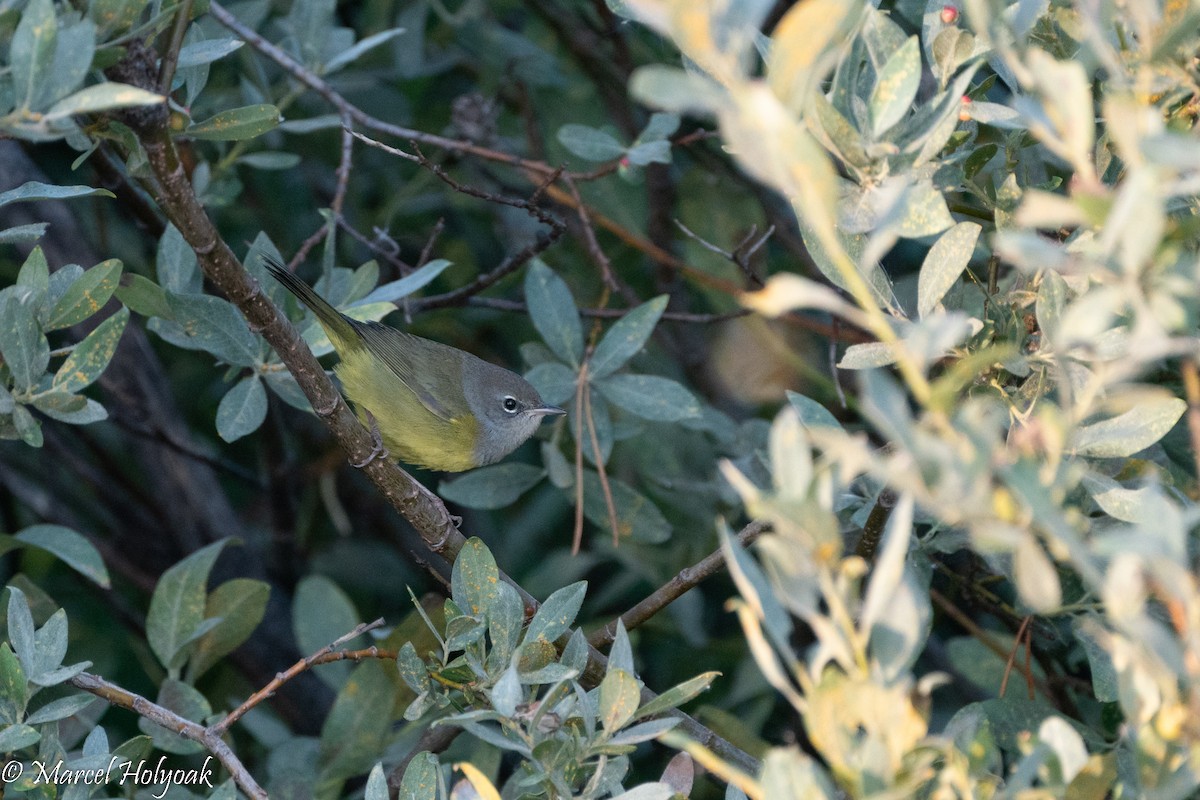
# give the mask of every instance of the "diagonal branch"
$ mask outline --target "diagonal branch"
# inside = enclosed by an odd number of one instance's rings
[[[186,739],[199,743],[212,753],[229,772],[240,789],[253,800],[267,800],[268,794],[255,780],[219,734],[139,695],[84,671],[69,681],[73,686],[101,698],[112,705],[128,709]]]
[[[700,583],[724,568],[725,558],[723,551],[718,549],[697,563],[682,570],[678,574],[619,617],[627,631],[646,622],[675,600]],[[602,649],[614,642],[618,622],[614,621],[588,635],[589,644],[598,649]],[[757,521],[746,526],[736,535],[742,546],[747,546],[770,528],[769,523]]]

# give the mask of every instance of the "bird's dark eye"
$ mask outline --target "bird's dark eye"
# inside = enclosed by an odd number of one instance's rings
[[[504,410],[509,413],[514,413],[518,408],[518,402],[513,396],[506,396],[503,401],[502,405]]]

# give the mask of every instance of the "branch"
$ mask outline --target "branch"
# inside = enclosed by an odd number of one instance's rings
[[[627,611],[618,618],[627,631],[646,622],[675,600],[700,583],[725,568],[725,556],[720,548],[699,562],[682,570],[670,580]],[[598,649],[602,649],[614,642],[618,622],[614,621],[588,635],[589,644]],[[744,527],[736,536],[743,546],[748,546],[770,528],[769,523],[756,521]]]
[[[68,681],[75,687],[92,694],[113,705],[130,710],[186,739],[199,743],[215,756],[228,771],[242,792],[255,800],[267,800],[268,794],[254,779],[219,734],[179,715],[139,695],[128,691],[97,676],[84,672]]]
[[[383,625],[385,621],[381,618],[369,623],[361,623],[348,633],[309,656],[301,659],[284,672],[277,674],[273,680],[256,692],[239,706],[219,721],[210,726],[208,730],[218,736],[223,736],[234,723],[256,706],[273,695],[284,684],[316,664],[345,660],[361,660],[367,657],[386,657],[376,648],[372,647],[362,651],[355,651],[351,654],[335,652],[337,647],[360,635]],[[332,655],[337,657],[327,658]]]

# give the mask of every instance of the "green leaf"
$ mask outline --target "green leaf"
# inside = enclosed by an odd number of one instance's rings
[[[470,472],[450,482],[443,481],[439,486],[438,492],[444,499],[471,508],[487,510],[503,508],[512,504],[523,494],[541,481],[546,474],[544,469],[532,465],[519,463],[509,463],[484,467]]]
[[[42,686],[54,685],[62,680],[57,673],[66,653],[68,642],[68,628],[65,610],[60,607],[34,635],[34,656],[32,669],[27,669],[30,681]]]
[[[701,409],[699,403],[689,391],[677,382],[660,376],[623,374],[611,376],[595,382],[595,386],[615,405],[641,418],[653,421],[672,422],[700,416]]]
[[[127,107],[161,104],[165,102],[165,97],[136,87],[114,82],[105,82],[82,89],[68,96],[54,104],[45,114],[45,118],[49,120],[67,118],[76,114],[91,113]]]
[[[932,312],[945,294],[964,271],[972,255],[982,227],[975,222],[960,222],[942,235],[929,251],[921,268],[918,279],[918,314],[923,317]]]
[[[292,625],[298,647],[305,654],[316,652],[350,632],[358,625],[361,619],[351,600],[339,586],[323,575],[310,575],[302,580],[297,587],[293,600]],[[317,673],[318,677],[336,690],[340,690],[351,672],[351,664],[340,662],[323,666]]]
[[[911,36],[888,59],[880,71],[868,103],[871,117],[873,134],[877,137],[901,120],[912,105],[920,83],[921,67],[921,54],[917,36]]]
[[[656,544],[668,541],[672,532],[671,526],[653,502],[622,481],[610,477],[608,481],[617,515],[618,535],[643,543]],[[589,470],[584,472],[584,514],[595,525],[607,532],[610,524],[602,486],[598,476],[595,472]]]
[[[38,742],[42,735],[34,728],[23,723],[9,726],[0,731],[0,752],[13,753]]]
[[[712,683],[722,673],[713,671],[700,674],[677,685],[659,695],[639,708],[631,720],[638,720],[653,716],[673,709],[689,701],[708,689]]]
[[[493,555],[479,537],[472,537],[464,545],[455,561],[452,572],[452,597],[461,610],[473,616],[483,617],[495,602],[499,580],[499,572]]]
[[[1069,441],[1069,448],[1078,455],[1105,458],[1127,457],[1148,447],[1163,437],[1175,424],[1187,408],[1186,401],[1171,397],[1149,400],[1116,417],[1081,427],[1074,432]]]
[[[33,106],[39,110],[48,104],[54,103],[72,92],[82,84],[92,66],[96,48],[96,27],[89,19],[78,20],[72,15],[64,18],[58,32],[53,63],[44,85],[39,87]],[[42,121],[54,118],[48,112]]]
[[[74,716],[99,699],[89,693],[64,697],[50,702],[30,714],[25,723],[35,725],[58,721]]]
[[[127,29],[135,21],[150,0],[91,0],[88,4],[88,13],[91,18],[100,28],[102,34]]]
[[[550,405],[561,405],[574,395],[577,387],[578,375],[575,371],[559,362],[553,361],[548,361],[535,366],[524,376],[538,391],[543,400]]]
[[[57,391],[51,391],[37,394],[33,399],[33,405],[41,411],[48,414],[64,414],[68,415],[84,408],[88,399],[80,395]]]
[[[813,118],[820,124],[820,130],[828,139],[827,146],[849,164],[860,167],[866,167],[872,160],[866,151],[862,136],[847,118],[840,113],[821,92],[812,92],[810,101],[812,113],[808,117]]]
[[[625,154],[627,148],[611,135],[603,131],[580,124],[566,124],[557,131],[557,140],[572,153],[586,160],[600,162],[619,158]]]
[[[170,293],[166,296],[174,318],[174,322],[158,319],[152,320],[152,329],[169,342],[183,348],[206,351],[225,363],[235,366],[253,367],[259,359],[258,343],[241,314],[231,303],[210,295],[182,295]]]
[[[44,236],[49,224],[44,222],[20,225],[0,230],[0,244],[19,244],[36,242]]]
[[[679,116],[673,113],[655,112],[651,117],[646,126],[638,136],[635,143],[640,144],[669,139],[679,127],[681,121]]]
[[[233,37],[229,37],[221,39],[213,39],[191,42],[181,47],[178,54],[176,68],[183,69],[211,63],[236,51],[245,43],[241,40]]]
[[[649,721],[628,727],[610,739],[611,745],[631,745],[660,738],[665,733],[680,724],[682,720],[677,717],[668,717]],[[674,796],[674,791],[669,787],[663,786],[667,793],[661,796],[666,800]],[[632,798],[644,796],[627,793],[625,797]],[[648,799],[652,795],[643,795]],[[640,789],[650,785],[643,785]]]
[[[419,694],[429,690],[431,683],[426,667],[417,654],[414,646],[411,641],[406,641],[398,651],[397,660],[397,665],[400,676],[407,686],[414,692]]]
[[[26,675],[9,642],[0,642],[0,731],[18,722],[23,716],[29,698]]]
[[[75,531],[60,525],[42,524],[28,527],[16,534],[14,538],[28,546],[34,547],[50,553],[79,573],[103,588],[110,588],[110,578],[99,552],[85,537]]]
[[[219,435],[225,442],[232,442],[257,430],[266,417],[268,405],[266,392],[260,375],[256,373],[242,379],[227,392],[219,403],[216,419],[216,427]]]
[[[245,578],[234,578],[218,586],[207,598],[205,616],[209,619],[221,619],[217,624],[197,640],[188,667],[188,682],[193,683],[210,668],[248,639],[264,617],[270,592],[270,586],[262,581]]]
[[[159,286],[149,279],[133,273],[125,273],[114,292],[118,300],[129,309],[147,318],[158,317],[170,317],[172,313],[168,304],[165,291]]]
[[[32,447],[39,448],[43,445],[43,435],[39,421],[35,419],[24,405],[17,405],[13,410],[13,423],[18,435],[24,443]]]
[[[151,599],[146,621],[146,636],[152,650],[163,665],[173,672],[181,666],[188,653],[187,645],[192,642],[205,619],[207,580],[212,567],[221,551],[229,540],[222,539],[195,552],[166,570],[158,582]]]
[[[328,75],[353,62],[369,51],[404,33],[406,29],[397,27],[385,30],[371,35],[364,38],[332,58],[325,65],[324,74]]]
[[[573,623],[586,593],[587,581],[580,581],[559,589],[550,595],[535,614],[526,632],[524,642],[531,642],[540,638],[552,643],[568,630]]]
[[[642,349],[655,327],[667,305],[668,299],[667,295],[661,295],[637,307],[626,314],[611,327],[598,343],[589,363],[589,374],[595,378],[605,377],[619,369]]]
[[[43,183],[35,181],[29,181],[16,188],[0,193],[0,206],[19,201],[31,201],[53,199],[67,199],[76,197],[91,196],[116,197],[113,193],[106,189],[80,185],[64,186]]]
[[[200,293],[202,289],[202,277],[199,273],[196,254],[187,243],[180,232],[173,225],[168,224],[159,241],[156,253],[156,275],[160,286],[167,292],[183,294]]]
[[[963,63],[974,55],[976,44],[974,34],[955,26],[944,29],[934,40],[931,48],[939,86],[944,88],[954,74]]]
[[[30,303],[22,302],[18,295],[21,290],[6,292],[0,302],[0,354],[13,377],[15,389],[19,391],[27,390],[39,382],[49,361],[50,354],[48,342],[35,321],[34,310]]]
[[[23,12],[12,39],[8,58],[12,73],[13,98],[18,108],[31,109],[46,82],[53,64],[57,39],[58,25],[52,0],[31,0]]]
[[[629,165],[638,166],[645,166],[651,163],[671,164],[671,143],[666,140],[658,140],[634,145],[627,152],[625,158]]]
[[[949,212],[944,196],[927,179],[914,185],[906,198],[906,212],[896,229],[897,234],[906,238],[919,238],[940,233],[955,224]]]
[[[262,151],[243,155],[238,159],[238,163],[258,169],[267,170],[288,170],[293,168],[301,162],[300,156],[294,153],[273,151]]]
[[[369,773],[364,791],[364,796],[363,800],[389,800],[390,797],[387,784],[387,780],[383,771],[381,764],[376,763]]]
[[[44,402],[48,397],[44,396],[35,400],[35,406],[45,414],[55,420],[69,424],[80,425],[86,425],[105,420],[109,417],[104,407],[94,400],[77,395],[55,395],[55,397],[63,396],[73,398],[69,406],[58,407],[57,404],[48,404]]]
[[[380,713],[385,709],[391,709],[396,702],[397,685],[388,677],[381,662],[368,660],[357,667],[339,693],[326,719],[321,732],[321,760],[323,767],[321,774],[323,779],[343,779],[367,770],[382,749],[393,724],[390,713]]]
[[[281,121],[278,107],[270,104],[258,104],[221,112],[201,122],[193,124],[185,131],[185,135],[196,139],[222,141],[236,141],[253,139],[277,127]]]
[[[1018,540],[1013,556],[1013,570],[1015,583],[1021,600],[1037,613],[1047,613],[1057,609],[1062,604],[1062,591],[1057,571],[1037,540],[1031,534],[1024,534]]]
[[[410,295],[424,287],[435,279],[454,263],[444,259],[433,259],[412,273],[400,279],[380,286],[361,299],[351,304],[351,308],[382,302],[392,303]]]
[[[399,788],[397,800],[429,800],[443,797],[444,788],[437,756],[429,752],[420,752],[407,765]]]
[[[524,694],[515,664],[510,664],[491,688],[489,695],[492,707],[501,714],[511,717],[516,711],[518,706],[524,699]]]
[[[816,401],[792,391],[788,390],[786,394],[790,404],[799,416],[800,422],[809,430],[817,428],[828,428],[836,430],[842,430],[842,426],[828,409]]]
[[[599,687],[599,719],[603,730],[611,735],[625,725],[637,711],[640,700],[640,686],[636,678],[625,670],[617,669],[608,671]]]
[[[123,307],[98,326],[73,349],[55,374],[52,385],[52,389],[68,392],[77,392],[94,382],[106,368],[116,349],[129,317],[129,310]]]
[[[66,291],[51,310],[45,329],[49,331],[74,325],[90,317],[102,308],[112,296],[118,284],[122,270],[122,262],[117,259],[109,259],[98,264],[87,270],[68,287]]]
[[[26,675],[31,677],[38,664],[35,655],[36,643],[36,629],[27,599],[21,590],[11,584],[8,586],[9,598],[6,620],[7,624],[7,637]]]
[[[727,95],[724,89],[714,81],[702,75],[674,67],[659,65],[649,65],[636,68],[629,83],[630,95],[648,105],[679,114],[693,112],[715,112],[725,104]]]
[[[520,596],[512,586],[501,581],[497,586],[496,595],[486,610],[489,634],[492,644],[492,651],[489,655],[489,659],[495,657],[500,664],[510,659],[517,645],[524,622],[524,604]]]
[[[635,672],[632,651],[632,646],[622,619],[618,617],[616,624],[616,629],[608,655],[608,669],[623,669],[631,673]]]
[[[534,260],[527,273],[525,283],[526,300],[533,323],[545,342],[558,357],[573,366],[579,367],[583,352],[583,335],[578,313],[571,294],[565,283],[540,260]]]

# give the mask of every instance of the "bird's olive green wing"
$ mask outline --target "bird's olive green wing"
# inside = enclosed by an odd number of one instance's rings
[[[413,336],[386,325],[374,322],[354,322],[354,327],[371,353],[386,365],[432,414],[448,422],[457,417],[450,405],[463,391],[454,383],[461,380],[461,356],[450,347]]]

